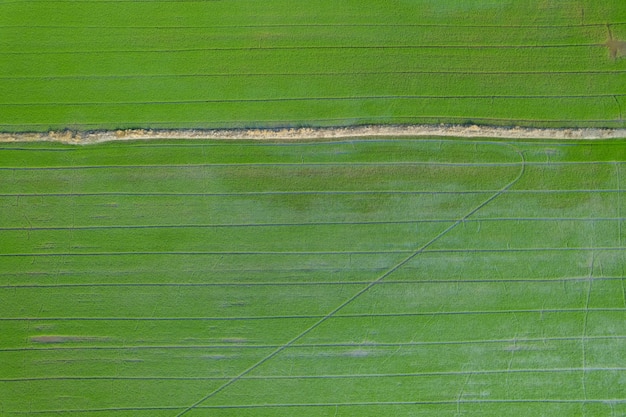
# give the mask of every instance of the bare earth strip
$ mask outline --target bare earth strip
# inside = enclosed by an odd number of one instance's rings
[[[125,130],[80,132],[66,131],[39,133],[0,133],[0,142],[29,142],[48,141],[75,144],[88,144],[112,141],[159,139],[213,139],[230,140],[234,139],[255,140],[288,140],[327,139],[361,137],[430,137],[437,136],[472,138],[542,139],[585,140],[626,138],[626,129],[594,129],[590,128],[568,129],[513,128],[451,125],[398,125],[376,126],[365,126],[334,128],[297,128],[275,129],[232,129],[198,130],[189,129],[175,130],[155,130],[133,129]]]

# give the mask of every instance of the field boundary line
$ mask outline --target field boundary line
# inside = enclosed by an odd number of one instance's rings
[[[199,406],[206,401],[229,387],[238,381],[244,376],[250,373],[288,348],[321,325],[355,300],[423,252],[430,246],[436,242],[467,219],[480,210],[517,183],[523,176],[525,172],[525,157],[522,151],[509,144],[503,144],[513,150],[520,158],[520,169],[515,178],[504,185],[501,189],[467,213],[405,258],[362,289],[343,302],[315,323],[281,346],[216,389],[215,389],[176,415],[176,417],[181,417]]]
[[[408,125],[368,125],[349,127],[292,128],[199,129],[136,129],[83,131],[79,132],[69,131],[38,133],[34,132],[18,133],[0,133],[0,142],[37,142],[48,141],[72,144],[86,144],[113,141],[163,139],[256,140],[260,141],[283,140],[345,139],[354,138],[415,137],[499,138],[506,139],[554,139],[563,140],[618,139],[626,138],[626,128],[615,129],[601,128],[549,128],[493,127],[473,125],[446,125],[410,124]],[[514,124],[516,120],[502,119]]]

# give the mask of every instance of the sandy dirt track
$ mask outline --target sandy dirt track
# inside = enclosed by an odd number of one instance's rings
[[[230,140],[242,139],[247,140],[291,140],[382,137],[436,137],[440,136],[470,138],[548,139],[571,140],[613,139],[626,138],[626,129],[597,129],[591,128],[569,129],[511,128],[475,126],[441,125],[392,125],[378,126],[365,126],[329,128],[244,129],[195,130],[191,129],[173,130],[150,130],[136,129],[109,131],[78,132],[66,131],[39,133],[0,133],[0,142],[31,142],[48,141],[72,144],[89,144],[110,141],[163,139],[207,139]]]

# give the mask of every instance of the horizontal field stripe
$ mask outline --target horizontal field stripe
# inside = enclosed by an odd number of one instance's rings
[[[409,167],[427,166],[442,167],[503,167],[520,166],[522,162],[495,162],[473,163],[451,162],[423,161],[400,161],[396,162],[288,162],[266,163],[213,163],[191,164],[155,164],[135,165],[131,164],[127,165],[85,165],[67,166],[13,167],[4,165],[0,167],[0,171],[36,171],[59,170],[82,170],[113,169],[151,169],[174,168],[183,170],[187,169],[206,168],[269,167],[267,168],[278,167],[386,167],[394,167],[398,166]],[[526,163],[526,165],[545,165],[547,166],[572,164],[579,165],[608,165],[615,166],[626,162],[605,162],[583,163],[579,164],[575,162],[552,163],[548,162]]]
[[[496,192],[495,190],[439,191],[413,191],[399,190],[361,191],[340,190],[336,191],[273,191],[251,192],[227,193],[184,193],[162,192],[114,192],[80,193],[73,192],[65,193],[8,193],[0,194],[0,197],[76,197],[113,196],[147,197],[162,196],[201,197],[215,196],[219,197],[234,196],[290,195],[388,195],[392,194],[405,195],[456,195],[479,194],[488,194]],[[560,189],[521,189],[519,190],[507,190],[505,194],[581,194],[624,193],[626,189],[580,189],[576,190]]]
[[[505,118],[462,116],[437,116],[429,115],[407,116],[371,116],[349,116],[338,118],[301,119],[285,120],[232,120],[228,121],[220,120],[210,122],[210,126],[217,126],[225,128],[236,125],[238,129],[244,125],[253,130],[255,124],[264,124],[264,129],[272,129],[273,125],[288,128],[294,126],[310,126],[320,123],[333,123],[337,126],[346,125],[347,118],[354,122],[349,126],[360,125],[359,121],[366,120],[370,125],[372,120],[382,120],[388,123],[393,120],[402,120],[409,121],[422,120],[437,121],[446,120],[453,124],[457,121],[471,121],[475,123],[488,123],[533,124],[534,127],[536,123],[547,124],[551,123],[561,125],[569,123],[576,123],[578,128],[595,123],[604,127],[608,123],[618,124],[626,127],[626,121],[615,119],[539,119]],[[177,122],[150,121],[144,126],[135,122],[115,121],[117,128],[133,128],[137,129],[152,128],[159,126],[167,128],[174,126],[192,126],[197,129],[207,125],[206,121],[183,121]],[[56,122],[43,123],[39,122],[31,123],[0,123],[0,127],[40,127],[48,128],[52,126],[62,126]],[[102,122],[98,123],[86,122],[72,123],[75,128],[103,130],[105,126],[109,126],[113,122]],[[61,129],[68,128],[64,124]],[[466,122],[457,122],[462,124]]]
[[[308,286],[320,286],[325,285],[336,286],[367,285],[369,281],[310,281],[308,282],[235,282],[195,283],[191,282],[175,283],[92,283],[76,284],[70,283],[48,284],[30,284],[0,285],[0,289],[43,289],[66,288],[135,287],[167,287],[171,288],[186,287],[274,287],[291,286],[295,287]],[[540,283],[589,282],[589,276],[579,276],[581,277],[549,278],[520,278],[468,279],[447,279],[435,280],[431,279],[409,280],[391,280],[380,283],[381,286],[400,285],[410,284],[415,286],[433,284],[495,284],[524,282],[529,283]],[[593,282],[626,281],[626,277],[592,277]],[[4,273],[2,275],[14,276],[18,274]],[[385,268],[377,268],[379,272]],[[38,318],[28,318],[34,321]]]
[[[359,402],[315,403],[252,404],[222,405],[197,405],[192,409],[205,410],[236,409],[269,409],[273,408],[326,407],[330,408],[347,407],[375,407],[413,405],[449,405],[472,404],[605,404],[626,404],[626,399],[619,398],[593,399],[466,399],[460,398],[456,400],[424,401]],[[123,407],[76,409],[32,410],[28,411],[10,411],[17,414],[53,414],[76,413],[103,413],[137,411],[157,411],[170,410],[174,411],[182,409],[186,406],[148,406],[144,407]]]
[[[195,25],[183,26],[124,26],[108,25],[104,26],[86,25],[35,25],[31,26],[25,25],[0,25],[0,28],[42,28],[79,29],[135,29],[139,30],[146,29],[198,29],[221,28],[226,29],[249,28],[280,28],[303,27],[390,27],[433,27],[456,28],[509,28],[532,29],[576,28],[621,26],[626,25],[626,22],[603,22],[601,23],[593,23],[542,25],[493,25],[437,23],[399,23],[395,24],[377,23],[298,23],[227,25],[213,25],[199,26]],[[150,0],[149,3],[168,2],[185,2],[185,0]],[[115,1],[111,0],[105,2],[120,2],[137,3],[138,0]],[[90,2],[94,3],[94,1],[76,0],[75,2],[81,3]],[[0,5],[10,3],[17,3],[19,2],[1,1]],[[23,0],[18,3],[24,3],[30,0]],[[102,3],[106,1],[100,1],[96,3]],[[204,0],[195,0],[201,2]]]
[[[339,45],[332,46],[330,45],[324,46],[320,45],[316,46],[309,45],[291,46],[265,46],[197,48],[163,49],[126,50],[72,51],[53,51],[49,50],[35,51],[0,51],[0,55],[20,56],[31,55],[98,55],[102,55],[123,53],[127,54],[138,53],[174,53],[189,52],[212,51],[248,51],[281,50],[374,50],[408,49],[410,50],[417,49],[459,49],[464,50],[471,49],[475,50],[490,49],[552,49],[575,48],[594,48],[599,47],[606,48],[605,43],[582,43],[580,44],[511,45],[478,45],[474,44],[460,45],[435,45],[431,44],[417,45]]]
[[[618,367],[591,367],[579,368],[574,367],[570,368],[511,369],[456,371],[441,371],[406,373],[362,374],[339,374],[317,375],[262,375],[241,377],[241,380],[287,380],[310,379],[364,379],[387,378],[404,378],[438,376],[483,375],[513,374],[540,373],[598,372],[625,372],[626,368]],[[166,381],[195,381],[224,380],[230,377],[169,377],[147,376],[130,376],[126,377],[114,376],[52,376],[48,377],[5,378],[0,381],[5,383],[39,381],[87,381],[102,380],[106,381],[127,380]]]
[[[108,256],[163,256],[168,255],[172,256],[235,255],[317,255],[321,256],[330,255],[351,255],[400,254],[409,254],[415,252],[410,250],[365,251],[246,251],[182,251],[136,252],[67,252],[47,253],[43,252],[39,253],[0,253],[0,257],[67,257],[78,256],[82,257],[97,256],[101,257]],[[482,248],[460,249],[428,249],[419,252],[421,253],[497,253],[552,252],[593,251],[598,252],[619,251],[623,251],[625,247],[548,247],[546,248],[512,248],[502,249],[498,248],[492,249]]]
[[[336,145],[362,145],[391,144],[397,145],[414,144],[464,144],[495,145],[502,146],[502,142],[497,140],[485,138],[417,137],[392,137],[388,138],[372,137],[360,137],[339,137],[322,140],[318,138],[311,138],[300,141],[268,141],[246,140],[238,141],[236,146],[247,148],[271,148],[326,147]],[[233,146],[232,142],[208,139],[192,140],[171,139],[111,143],[106,146],[129,148],[154,148],[187,147],[225,148]],[[81,151],[81,147],[26,147],[20,149],[33,152],[42,151]],[[260,129],[233,129],[233,131],[263,130],[272,131],[272,128]],[[612,145],[623,146],[617,142],[603,142],[603,146]],[[572,144],[559,141],[560,146],[572,146]],[[191,131],[202,131],[202,129],[187,129]],[[17,149],[12,147],[4,147],[0,149]],[[45,145],[41,142],[36,145]],[[6,142],[1,145],[6,146]],[[21,143],[16,145],[25,145]]]
[[[553,308],[518,310],[483,310],[411,312],[412,313],[366,313],[334,314],[332,319],[370,318],[391,317],[430,317],[464,315],[496,315],[519,314],[546,314],[604,312],[626,312],[626,308],[592,308],[582,307],[580,308],[567,308],[557,309]],[[198,317],[79,317],[0,317],[0,322],[43,321],[245,321],[268,320],[314,319],[320,319],[326,316],[325,315],[289,315],[267,316],[232,316]],[[586,280],[590,282],[594,279],[590,278]]]
[[[237,146],[249,148],[324,147],[338,145],[366,145],[389,144],[432,144],[501,145],[502,141],[479,138],[453,138],[442,136],[427,136],[416,138],[410,136],[382,138],[376,136],[368,137],[344,137],[330,138],[322,140],[314,138],[286,142],[281,140],[273,141],[262,141],[251,139],[244,139],[237,141]],[[171,148],[222,148],[232,146],[232,141],[217,139],[187,139],[165,138],[164,139],[119,141],[114,141],[106,144],[116,149],[120,147],[131,148],[164,149]],[[25,147],[20,143],[13,143],[17,146],[7,146],[6,142],[0,144],[0,151],[21,151],[33,153],[40,152],[59,152],[63,153],[82,152],[83,148],[78,146],[44,147],[42,142],[37,143],[38,147]],[[560,139],[541,139],[541,144],[565,148],[576,146],[585,141],[587,146],[591,146],[587,140],[580,140],[564,141]],[[614,160],[616,161],[557,161],[545,162],[546,165],[555,164],[573,164],[592,165],[605,163],[619,165],[626,161]],[[606,139],[601,142],[602,147],[613,146],[622,147],[623,144],[612,139]],[[537,139],[525,139],[515,139],[515,144],[537,145]],[[245,133],[252,130],[272,131],[272,128],[230,129],[233,133],[240,132]],[[211,131],[215,129],[173,129],[170,131]],[[542,162],[534,161],[525,161],[526,165],[542,164]],[[500,127],[504,132],[512,128]],[[160,132],[168,132],[167,128]]]
[[[144,256],[151,255],[155,256],[172,255],[264,255],[314,255],[355,254],[369,255],[380,254],[403,254],[414,252],[410,250],[390,250],[388,251],[330,251],[308,252],[304,251],[300,252],[283,252],[261,251],[207,252],[194,251],[186,252],[173,252],[168,251],[160,252],[113,252],[69,253],[16,253],[12,254],[4,253],[0,253],[0,257],[19,257],[40,256],[44,257],[55,256]]]
[[[324,222],[296,223],[256,223],[234,224],[193,224],[171,225],[95,225],[73,226],[33,226],[11,227],[0,227],[0,231],[48,231],[81,230],[147,229],[174,229],[197,228],[217,228],[292,227],[325,226],[362,225],[386,225],[432,223],[447,223],[457,221],[453,218],[444,218],[440,219],[418,219],[391,221],[368,221]],[[510,222],[557,222],[561,221],[574,222],[604,222],[625,221],[626,217],[530,217],[509,217],[505,218],[481,218],[467,219],[464,223]]]
[[[428,401],[403,401],[381,402],[348,402],[326,403],[300,403],[278,404],[257,404],[215,405],[211,406],[205,405],[200,405],[193,408],[200,409],[238,409],[261,408],[284,408],[307,407],[350,407],[361,406],[365,407],[376,406],[401,405],[439,405],[478,404],[526,404],[530,403],[549,404],[566,404],[570,403],[575,404],[622,404],[626,403],[626,398],[590,399],[465,399],[461,398],[454,400]]]
[[[150,169],[173,168],[184,170],[186,169],[203,168],[260,167],[339,167],[418,167],[424,166],[443,167],[511,167],[520,166],[522,162],[449,162],[427,161],[398,161],[396,162],[283,162],[261,163],[209,163],[177,164],[153,164],[103,165],[85,165],[33,166],[0,166],[0,171],[44,171],[67,170],[130,169]],[[568,161],[532,161],[523,163],[528,167],[541,166],[553,167],[560,166],[618,166],[626,164],[626,161],[590,161],[586,162]],[[19,148],[0,148],[5,151],[20,150]]]
[[[340,72],[310,72],[288,73],[215,73],[180,74],[112,74],[108,75],[98,74],[80,75],[76,74],[28,76],[12,75],[0,75],[0,79],[9,80],[34,80],[81,79],[132,79],[179,78],[204,78],[223,77],[227,78],[246,77],[277,77],[344,76],[389,75],[500,75],[616,75],[625,74],[626,70],[615,69],[613,70],[587,70],[569,71],[565,70],[545,71],[492,71],[450,70],[434,71],[430,70],[404,71],[362,71]]]
[[[26,106],[107,106],[130,105],[158,105],[181,104],[224,103],[290,102],[313,101],[349,101],[372,100],[433,100],[437,99],[450,100],[489,99],[533,100],[538,99],[578,99],[626,97],[626,93],[610,93],[612,94],[560,95],[450,95],[408,95],[404,96],[392,95],[370,96],[320,97],[294,97],[272,98],[244,98],[222,99],[208,99],[164,101],[87,102],[42,102],[20,103],[0,103],[0,106],[13,106],[17,107]]]
[[[292,191],[277,191],[255,192],[233,193],[180,193],[158,192],[137,193],[129,192],[110,192],[88,193],[26,193],[22,194],[12,193],[0,194],[0,197],[79,197],[106,196],[123,196],[140,197],[145,196],[149,197],[154,196],[177,196],[190,197],[215,196],[219,197],[234,196],[251,196],[274,195],[373,195],[396,194],[418,195],[422,194],[427,195],[452,195],[457,194],[461,195],[466,194],[486,194],[495,192],[491,190],[477,190],[475,191],[452,191],[448,192],[442,191]],[[608,192],[619,192],[624,190],[609,190]],[[585,191],[588,192],[601,192],[599,191]]]
[[[605,251],[623,251],[625,247],[547,247],[545,248],[508,248],[504,249],[500,248],[492,249],[483,248],[459,249],[432,249],[424,252],[429,253],[504,253],[527,252],[557,252],[561,251],[565,252],[574,251],[596,251],[600,252]]]
[[[332,348],[357,348],[437,346],[454,345],[508,344],[555,341],[569,341],[582,342],[583,338],[587,341],[615,340],[622,341],[626,340],[626,335],[611,335],[591,336],[573,335],[567,336],[532,338],[487,339],[467,340],[416,341],[406,342],[387,342],[379,343],[375,342],[359,343],[319,343],[297,344],[290,345],[287,349]],[[230,350],[235,349],[274,349],[283,346],[279,345],[228,344],[218,345],[193,345],[150,345],[96,346],[68,346],[0,348],[0,352],[49,351],[76,351],[91,350],[95,351],[158,350],[195,350],[218,349]]]

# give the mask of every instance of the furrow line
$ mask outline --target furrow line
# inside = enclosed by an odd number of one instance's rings
[[[46,284],[14,284],[0,285],[0,289],[38,289],[61,288],[136,287],[223,287],[254,287],[265,286],[269,287],[314,286],[329,286],[362,285],[368,284],[368,281],[313,281],[291,282],[247,282],[199,282],[195,283],[189,282],[177,283],[173,282],[161,283],[157,282],[151,283],[68,283]],[[491,284],[514,283],[552,283],[575,282],[585,282],[588,277],[568,277],[562,278],[557,277],[553,278],[515,278],[505,279],[501,278],[487,279],[452,279],[436,280],[432,279],[400,280],[389,280],[379,284],[384,286],[395,285],[462,284]],[[595,277],[593,281],[623,281],[625,277]],[[0,276],[23,276],[23,274],[3,273]],[[56,276],[59,274],[47,274],[46,275]],[[378,268],[377,271],[385,268]]]
[[[220,228],[252,228],[293,227],[334,226],[377,225],[397,225],[410,224],[449,223],[455,219],[418,219],[412,220],[368,221],[324,222],[294,223],[252,223],[230,224],[191,224],[169,225],[101,225],[67,226],[32,226],[10,227],[0,227],[0,231],[62,231],[95,230],[138,229],[183,229],[192,228],[197,229]],[[464,223],[516,222],[606,222],[625,221],[625,217],[535,217],[502,217],[500,218],[489,218],[469,219]]]
[[[532,373],[559,373],[580,372],[582,368],[544,368],[532,369],[489,370],[457,371],[433,371],[410,373],[357,374],[302,375],[268,375],[246,376],[241,380],[296,380],[319,379],[364,379],[387,378],[405,378],[439,376],[464,376],[469,374],[482,375],[495,375],[509,373],[517,374]],[[44,377],[4,378],[0,382],[10,383],[15,382],[56,381],[96,381],[101,380],[106,381],[129,380],[152,381],[210,381],[230,379],[230,376],[216,377],[184,377],[168,376],[162,377],[154,376],[52,376]],[[626,372],[626,368],[620,367],[589,367],[585,369],[589,372]]]
[[[467,163],[445,162],[431,162],[427,161],[409,162],[397,161],[399,162],[295,162],[273,163],[213,163],[191,164],[178,164],[108,165],[66,166],[19,167],[4,166],[0,167],[0,171],[33,171],[76,170],[123,169],[153,169],[174,168],[178,169],[215,168],[264,167],[270,168],[291,167],[303,168],[310,167],[340,167],[345,168],[360,167],[419,167],[423,166],[446,167],[514,167],[518,164],[505,162],[501,163],[494,162],[492,163]],[[576,165],[615,165],[611,162],[598,162],[586,164],[582,163]],[[535,163],[531,165],[544,165],[549,166],[566,164],[557,162],[553,164],[547,163]]]
[[[170,251],[148,252],[144,251],[128,252],[67,252],[13,253],[0,253],[0,257],[75,257],[104,256],[162,256],[166,255],[177,256],[233,255],[247,256],[248,255],[256,256],[271,255],[292,255],[296,256],[305,255],[317,256],[334,255],[365,255],[388,254],[411,254],[412,250],[387,250],[385,251],[302,251],[298,252],[294,251]],[[546,247],[544,248],[510,248],[504,249],[498,248],[456,249],[426,249],[419,253],[515,253],[540,252],[557,252],[594,251],[603,252],[624,250],[621,247]]]
[[[567,129],[568,123],[575,128],[585,128],[591,123],[597,123],[602,129],[607,128],[607,124],[618,125],[622,128],[625,124],[614,119],[534,119],[504,118],[473,116],[454,116],[447,115],[441,116],[425,115],[403,116],[380,116],[370,115],[357,118],[350,126],[357,125],[371,125],[373,120],[382,120],[388,123],[397,120],[404,124],[407,120],[417,124],[416,120],[427,121],[431,124],[439,124],[444,122],[448,124],[462,124],[470,121],[474,123],[505,123],[509,126],[517,126],[521,124],[528,124],[536,127],[538,123],[544,125],[550,123],[556,124],[559,129]],[[257,128],[270,130],[274,127],[288,128],[305,126],[310,127],[320,124],[332,123],[339,127],[347,127],[345,117],[341,118],[326,118],[289,120],[285,119],[279,120],[216,120],[207,125],[206,121],[200,120],[193,120],[189,121],[181,120],[175,123],[166,121],[154,121],[146,122],[146,125],[153,129],[159,126],[174,130],[181,127],[187,126],[191,129],[230,130],[241,129],[240,126],[247,126],[246,129],[252,129]],[[55,125],[54,123],[0,123],[0,127],[11,127],[18,126],[23,129],[27,127],[36,127],[48,129]],[[108,122],[92,123],[78,122],[71,125],[76,128],[82,130],[104,130]],[[140,128],[134,121],[128,122],[117,120],[113,129]],[[460,136],[452,132],[445,136]],[[413,133],[409,136],[421,136]],[[277,137],[274,139],[286,139],[283,137]],[[56,129],[63,129],[68,126],[64,126]],[[331,136],[332,140],[338,136]],[[309,136],[302,139],[311,139]],[[475,135],[466,137],[479,137]]]
[[[168,49],[119,50],[77,51],[52,51],[48,50],[34,51],[2,51],[0,55],[16,56],[35,55],[96,55],[100,56],[114,54],[178,53],[193,52],[240,51],[244,52],[259,51],[294,50],[298,51],[307,50],[400,50],[436,49],[440,50],[444,49],[475,50],[506,49],[550,49],[607,47],[602,43],[573,43],[571,44],[562,44],[540,45],[535,44],[513,45],[478,45],[474,44],[458,45],[344,45],[323,45],[265,46],[231,47],[215,47]]]
[[[604,22],[600,23],[565,24],[561,25],[547,25],[535,24],[531,25],[459,24],[433,23],[397,23],[392,24],[378,23],[291,23],[231,25],[181,26],[120,26],[110,25],[104,26],[84,25],[2,25],[0,28],[41,28],[52,29],[56,28],[63,29],[155,29],[163,30],[170,29],[208,29],[217,28],[226,29],[249,28],[265,28],[320,27],[391,27],[395,28],[402,27],[433,27],[456,28],[493,28],[548,29],[598,27],[615,26],[626,25],[626,22]],[[165,2],[183,2],[187,1],[194,2],[198,2],[202,0],[151,0],[152,3]],[[37,0],[22,0],[20,1],[2,1],[0,4],[34,2]],[[105,2],[121,2],[136,3],[136,0],[116,1],[112,0],[106,1],[100,1],[100,3]],[[74,1],[84,3],[86,0]],[[62,2],[59,0],[54,0],[57,2]]]
[[[239,409],[255,409],[321,407],[369,407],[376,406],[441,405],[472,404],[582,404],[586,403],[599,404],[626,404],[626,398],[603,398],[601,399],[590,399],[586,401],[578,399],[476,399],[432,400],[373,402],[348,402],[326,403],[272,403],[202,406],[195,407],[202,410]],[[177,410],[184,408],[180,406],[148,406],[144,407],[122,407],[79,409],[64,409],[21,411],[11,411],[16,414],[48,414],[114,412],[131,411],[144,411]]]
[[[385,251],[284,251],[157,251],[153,252],[145,251],[123,252],[64,252],[48,253],[44,252],[36,253],[0,253],[0,257],[55,257],[59,256],[66,257],[76,256],[80,257],[97,256],[162,256],[166,255],[177,256],[194,256],[217,255],[240,255],[244,256],[251,255],[257,256],[270,255],[293,255],[297,256],[304,255],[324,256],[329,255],[365,255],[388,254],[400,254],[411,253],[411,250],[389,250]]]
[[[182,164],[145,164],[139,165],[135,164],[115,165],[78,165],[72,166],[68,165],[50,166],[1,166],[0,171],[33,171],[78,170],[123,169],[151,169],[174,168],[179,169],[214,168],[265,167],[269,168],[292,167],[302,168],[309,167],[339,167],[343,168],[362,167],[420,167],[424,166],[443,167],[515,167],[519,163],[511,162],[482,162],[478,163],[466,162],[409,161],[381,162],[308,162],[244,163],[233,162],[229,163],[204,163]],[[580,166],[611,166],[615,167],[626,164],[626,161],[535,161],[527,163],[527,167],[533,167]],[[18,151],[23,150],[18,148],[0,148],[4,151]]]
[[[422,312],[376,313],[363,313],[337,314],[332,317],[338,319],[367,318],[394,317],[430,317],[464,315],[497,315],[520,314],[582,313],[593,312],[626,312],[626,308],[621,307],[607,308],[547,308],[537,309],[497,310],[440,311]],[[265,316],[235,316],[213,317],[4,317],[0,318],[0,322],[41,321],[247,321],[307,319],[321,319],[326,315],[287,315]]]
[[[19,76],[13,75],[0,76],[4,80],[46,80],[69,79],[116,79],[165,78],[194,78],[223,77],[227,78],[242,77],[311,77],[340,76],[397,75],[478,75],[482,76],[491,75],[504,75],[508,76],[521,75],[600,75],[625,74],[626,70],[615,69],[611,70],[595,70],[584,70],[522,71],[448,70],[437,71],[433,70],[380,71],[347,71],[325,72],[273,73],[204,73],[160,74],[83,74],[47,75],[23,75]]]
[[[6,197],[10,198],[53,197],[93,197],[104,196],[127,197],[229,197],[264,196],[284,195],[289,196],[312,195],[458,195],[491,194],[496,190],[469,190],[447,191],[433,191],[423,190],[419,191],[399,190],[374,190],[370,191],[356,190],[346,190],[326,191],[313,190],[309,191],[257,191],[228,193],[192,192],[187,193],[175,192],[118,192],[114,191],[108,192],[87,192],[25,193],[0,193],[0,198]],[[580,194],[619,193],[624,191],[617,189],[603,189],[523,189],[507,190],[505,194]]]
[[[504,343],[515,344],[523,343],[568,342],[581,343],[580,334],[579,335],[565,336],[533,338],[482,339],[472,340],[458,340],[406,342],[367,342],[323,343],[292,344],[288,349],[346,348],[387,348],[433,346],[446,346],[492,344],[500,344]],[[0,348],[0,352],[45,351],[71,351],[94,350],[171,350],[234,349],[276,349],[282,345],[258,344],[187,345],[143,345],[103,346],[64,346],[42,347],[10,347]],[[626,341],[626,335],[602,335],[600,336],[588,336],[586,341],[605,341],[609,340]]]

